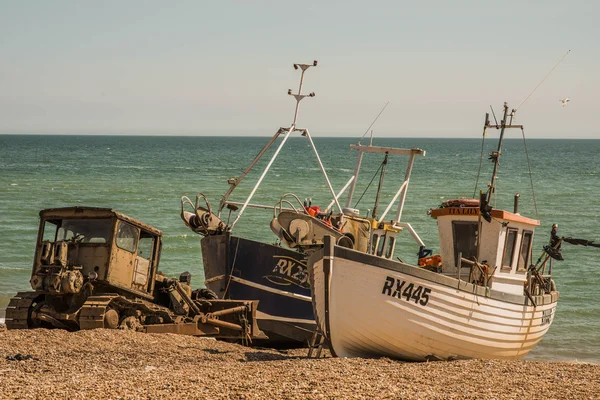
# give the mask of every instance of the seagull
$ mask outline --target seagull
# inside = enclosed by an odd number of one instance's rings
[[[570,100],[567,96],[566,98],[558,100],[562,103],[562,107],[565,107]]]

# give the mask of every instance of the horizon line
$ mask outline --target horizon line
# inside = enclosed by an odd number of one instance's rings
[[[274,135],[219,135],[215,134],[211,135],[199,134],[146,134],[124,133],[0,133],[0,136],[78,136],[101,137],[170,137],[175,138],[190,137],[221,138],[227,137],[234,138],[268,138]],[[453,136],[449,137],[435,136],[380,136],[376,139],[465,139],[480,140],[482,137],[464,136]],[[550,137],[530,137],[526,140],[600,140],[597,138],[573,137],[568,138]],[[310,135],[314,138],[335,139],[353,139],[352,137],[332,136],[318,136]],[[522,138],[505,138],[505,140],[522,140]],[[361,139],[357,137],[356,139],[360,141]]]

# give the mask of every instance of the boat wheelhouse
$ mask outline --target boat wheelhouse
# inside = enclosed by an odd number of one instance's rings
[[[490,213],[493,223],[488,223],[481,218],[479,202],[471,199],[459,199],[452,202],[446,202],[440,207],[430,211],[430,215],[437,220],[439,236],[441,263],[439,270],[442,274],[459,277],[469,282],[476,280],[494,290],[519,295],[523,294],[523,288],[527,281],[528,268],[530,264],[534,230],[541,223],[537,220],[525,217],[515,212],[493,209]],[[486,269],[471,268],[472,264],[468,261],[458,262],[459,257],[469,260],[477,259]],[[494,270],[489,270],[489,266],[493,266]]]

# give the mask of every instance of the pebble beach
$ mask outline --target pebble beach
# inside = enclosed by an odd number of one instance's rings
[[[70,333],[62,330],[6,330],[0,326],[0,398],[7,399],[33,398],[38,399],[156,399],[167,398],[190,399],[338,399],[342,398],[449,399],[594,399],[600,398],[600,365],[585,363],[481,360],[417,363],[407,363],[386,358],[372,359],[355,359],[333,358],[327,353],[323,359],[306,358],[306,349],[280,350],[251,347],[210,339],[170,334],[146,334],[130,331],[100,329]]]

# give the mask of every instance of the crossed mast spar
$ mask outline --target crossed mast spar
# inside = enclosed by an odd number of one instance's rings
[[[232,202],[228,200],[230,195],[267,151],[279,136],[284,135],[283,139],[259,178],[245,202],[243,204],[233,223],[229,227],[230,232],[244,212],[247,207],[266,208],[263,206],[250,204],[250,202],[267,173],[292,132],[301,132],[301,135],[307,137],[308,139],[335,203],[341,213],[341,207],[320,158],[308,129],[301,128],[297,128],[297,123],[299,111],[300,101],[306,97],[314,97],[316,93],[302,94],[302,90],[305,72],[309,68],[318,65],[316,60],[311,64],[293,64],[295,70],[301,69],[301,74],[298,92],[297,94],[292,93],[292,89],[288,89],[288,95],[295,97],[296,103],[293,121],[290,127],[280,127],[271,139],[238,178],[230,180],[231,186],[221,199],[219,207],[218,216],[220,217],[223,208],[229,205],[236,206],[242,203]]]

